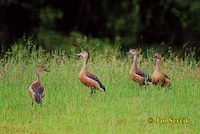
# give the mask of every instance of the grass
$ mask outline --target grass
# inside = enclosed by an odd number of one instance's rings
[[[106,87],[106,93],[97,92],[94,96],[88,97],[90,90],[79,82],[78,75],[82,65],[82,60],[74,57],[67,58],[67,56],[60,54],[45,54],[41,52],[33,52],[29,56],[26,51],[19,52],[7,57],[7,60],[1,68],[0,91],[0,133],[5,134],[21,134],[25,133],[36,134],[58,134],[71,133],[75,134],[80,133],[91,134],[98,133],[102,134],[107,133],[127,134],[138,133],[198,133],[199,125],[199,117],[200,105],[199,101],[200,93],[200,68],[188,66],[188,62],[176,59],[172,60],[165,59],[162,64],[162,71],[168,74],[171,78],[172,86],[168,91],[162,88],[154,86],[149,86],[145,88],[139,86],[130,80],[129,73],[132,60],[130,57],[121,57],[110,54],[93,54],[89,62],[89,70],[97,75],[103,82]],[[46,89],[46,94],[42,107],[36,104],[32,107],[30,98],[28,94],[28,87],[35,79],[35,67],[41,63],[45,63],[49,68],[51,72],[42,74],[42,81]],[[191,122],[188,124],[162,124],[156,123],[156,117],[164,119],[172,118],[177,119],[186,117]],[[142,59],[141,55],[140,67],[151,75],[155,64],[153,60],[149,59]],[[147,123],[150,116],[154,119],[154,123]]]

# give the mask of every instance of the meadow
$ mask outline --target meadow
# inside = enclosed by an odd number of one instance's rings
[[[200,68],[196,64],[191,66],[189,59],[184,61],[175,57],[166,58],[162,62],[162,72],[168,74],[171,80],[171,87],[167,90],[158,86],[152,86],[142,87],[134,83],[130,78],[129,73],[132,62],[132,58],[127,56],[119,55],[120,52],[109,50],[102,52],[92,52],[89,61],[89,70],[97,75],[104,84],[106,88],[106,93],[97,92],[93,97],[88,97],[90,90],[81,83],[78,78],[79,72],[82,66],[83,60],[73,55],[81,51],[73,51],[67,56],[64,52],[60,51],[49,53],[44,52],[41,50],[28,52],[30,51],[26,49],[19,49],[16,47],[2,58],[0,64],[0,126],[0,134],[59,134],[111,134],[156,133],[193,133],[198,133],[200,125],[199,120],[200,102],[199,104],[200,90]],[[33,107],[31,105],[31,99],[28,93],[28,87],[35,79],[35,69],[38,64],[46,64],[51,72],[41,74],[41,79],[46,89],[46,95],[44,99],[42,107],[35,103]],[[145,58],[140,54],[139,61],[139,65],[142,70],[146,70],[151,75],[155,66],[155,62],[152,58],[150,53],[150,57]],[[166,119],[171,118],[175,119],[188,118],[189,123],[183,124],[161,124],[156,122],[156,118]],[[147,122],[149,118],[153,119],[152,123]]]

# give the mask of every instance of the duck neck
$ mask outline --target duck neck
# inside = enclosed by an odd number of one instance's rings
[[[135,55],[133,58],[133,64],[132,62],[131,72],[138,70],[137,69],[138,56]]]
[[[81,73],[83,73],[87,71],[87,67],[88,59],[89,58],[85,57],[83,63],[82,70],[81,68]]]
[[[138,58],[139,57],[135,55],[133,59],[133,61],[132,68],[137,69]]]
[[[37,71],[36,74],[36,81],[40,81],[40,75]]]
[[[160,70],[161,66],[160,63],[160,59],[156,59],[156,70]]]

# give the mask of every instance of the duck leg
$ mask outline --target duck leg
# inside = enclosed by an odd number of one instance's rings
[[[95,95],[96,91],[97,90],[93,90],[93,94]]]
[[[40,103],[40,107],[42,107],[42,100]]]
[[[31,104],[32,106],[33,108],[33,102],[34,104],[33,100]]]
[[[91,89],[91,95],[95,92],[93,91],[95,90]]]
[[[94,94],[95,94],[95,93],[94,89],[91,89],[90,97],[91,96]]]

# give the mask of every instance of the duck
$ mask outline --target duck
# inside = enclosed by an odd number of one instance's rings
[[[28,90],[29,92],[29,94],[32,100],[32,107],[34,102],[35,101],[38,105],[39,103],[42,107],[42,100],[44,99],[45,95],[45,88],[42,83],[40,79],[40,75],[45,71],[45,72],[49,72],[46,66],[44,65],[39,65],[36,69],[36,80],[30,85]]]
[[[128,53],[129,54],[133,56],[133,61],[130,72],[130,77],[134,82],[139,84],[140,85],[147,85],[152,84],[152,82],[151,84],[152,80],[150,76],[144,71],[141,71],[138,67],[137,65],[138,61],[139,53],[138,55],[138,50],[134,49],[130,49]]]
[[[169,76],[168,76],[165,74],[161,72],[161,61],[162,57],[160,53],[155,53],[153,57],[156,61],[156,66],[152,75],[152,83],[155,85],[160,85],[162,87],[166,87],[170,86],[170,80]]]
[[[90,97],[91,96],[94,94],[95,94],[96,90],[101,91],[99,92],[104,92],[106,91],[105,87],[101,81],[100,81],[98,77],[88,71],[88,65],[89,53],[85,51],[83,51],[80,53],[75,55],[80,56],[83,58],[83,65],[81,69],[79,74],[79,78],[80,82],[86,86],[87,87],[91,89]]]

